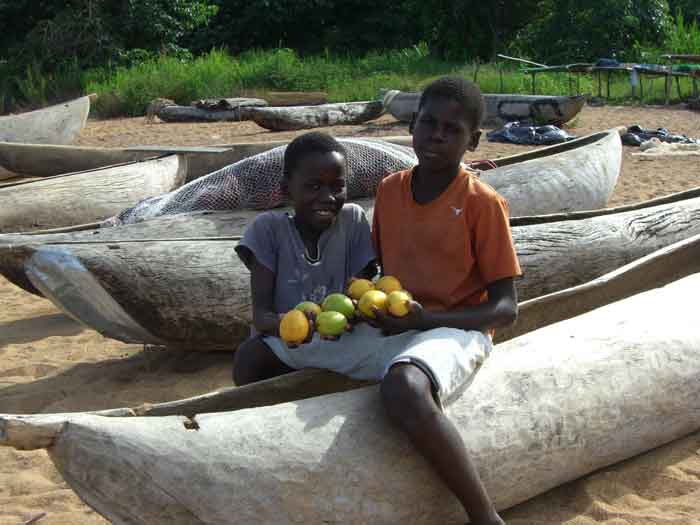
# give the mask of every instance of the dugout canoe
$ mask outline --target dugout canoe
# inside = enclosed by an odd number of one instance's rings
[[[594,134],[563,144],[537,149],[524,153],[493,160],[496,168],[481,173],[480,177],[508,200],[512,216],[536,215],[601,208],[605,206],[614,189],[621,168],[622,148],[618,129],[614,129]],[[31,229],[52,228],[89,222],[94,219],[74,213],[70,222],[56,222],[37,227],[30,222],[28,227],[21,227],[22,223],[15,219],[13,229],[0,217],[0,231],[19,231]],[[24,203],[28,209],[40,205],[48,211],[59,210],[66,206],[60,201],[50,201],[48,196],[37,193]],[[215,162],[219,155],[243,155],[249,152],[242,146],[234,151],[214,154],[208,153],[199,155],[197,162]],[[389,137],[389,141],[396,144],[406,144],[411,137]],[[97,170],[91,172],[94,177],[103,176],[104,172]],[[0,189],[0,193],[12,191],[12,187]],[[20,210],[13,210],[13,214],[20,214]],[[80,188],[76,187],[75,192],[81,192]]]
[[[242,523],[287,523],[291,520],[307,523],[464,523],[464,513],[457,501],[384,414],[377,385],[356,390],[258,408],[185,417],[106,417],[89,414],[0,416],[0,443],[23,450],[46,449],[58,470],[81,499],[111,522],[152,524],[229,523],[232,515]],[[695,328],[696,312],[687,306],[687,297],[700,294],[700,275],[695,274],[658,289],[648,291],[500,344],[479,371],[466,393],[447,409],[475,463],[496,508],[505,509],[576,478],[690,434],[700,428],[700,399],[696,393],[700,374],[700,335]]]
[[[495,168],[480,172],[479,176],[509,201],[509,209],[512,216],[523,216],[601,208],[606,205],[619,175],[622,148],[618,130],[614,129],[584,137],[573,143],[553,146],[495,160]],[[188,213],[203,210],[215,211],[235,209],[270,209],[284,204],[284,195],[279,189],[281,184],[284,149],[280,147],[258,156],[243,160],[209,176],[196,180],[181,188],[156,200],[123,211],[112,221],[117,224],[147,220],[163,214]],[[361,198],[373,195],[382,178],[392,172],[411,167],[417,160],[409,150],[394,150],[379,140],[350,138],[345,141],[348,158],[349,172],[347,184],[349,198]],[[212,198],[218,194],[230,196],[222,199]]]
[[[382,101],[364,101],[359,102],[338,103],[309,106],[258,107],[247,110],[250,119],[263,128],[273,131],[280,131],[297,130],[340,125],[360,124],[377,118],[383,114],[384,108]]]
[[[86,123],[89,112],[91,95],[37,110],[14,115],[0,116],[0,142],[47,144],[71,144],[81,132]]]
[[[0,166],[15,173],[33,177],[46,177],[70,172],[83,171],[149,158],[160,155],[176,152],[186,156],[188,164],[188,182],[241,160],[274,148],[287,145],[289,140],[227,144],[207,147],[191,146],[136,146],[124,148],[106,148],[83,146],[64,146],[33,144],[0,143]],[[411,145],[411,136],[388,136],[380,139],[400,145]],[[211,153],[211,148],[226,150],[218,153]]]
[[[585,104],[586,100],[584,95],[570,96],[550,96],[503,94],[484,94],[485,110],[483,125],[490,127],[499,127],[508,122],[516,121],[529,120],[538,124],[560,124],[570,121],[579,113]],[[410,122],[412,116],[417,110],[421,92],[403,92],[395,90],[386,91],[383,101],[386,111],[400,121],[405,122]]]
[[[154,196],[173,190],[184,183],[187,171],[187,160],[177,155],[169,156],[93,170],[61,175],[28,182],[18,182],[0,187],[0,232],[30,231],[103,220],[147,197]]]
[[[584,284],[528,300],[520,303],[517,323],[508,328],[498,330],[495,342],[502,342],[554,323],[568,319],[633,295],[662,286],[691,274],[700,272],[700,235],[696,235],[662,249]],[[371,383],[351,379],[336,373],[320,370],[302,370],[267,380],[239,387],[229,387],[188,398],[153,404],[147,403],[138,406],[108,409],[92,412],[99,415],[116,417],[181,415],[191,417],[201,413],[218,412],[265,406],[360,388]]]
[[[247,335],[251,319],[248,270],[238,261],[234,251],[242,226],[240,214],[201,214],[191,222],[184,216],[162,218],[94,233],[90,230],[62,234],[58,237],[36,236],[5,236],[0,239],[0,270],[5,277],[29,291],[38,291],[71,316],[104,335],[127,342],[197,349],[228,349]],[[625,211],[577,214],[525,219],[522,226],[514,218],[513,237],[524,274],[517,284],[520,299],[525,300],[581,284],[673,243],[700,233],[700,198],[694,197],[652,206],[622,207]],[[173,238],[185,232],[185,237]]]

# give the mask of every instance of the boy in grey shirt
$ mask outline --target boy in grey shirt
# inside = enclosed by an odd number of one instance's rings
[[[260,214],[247,229],[237,249],[238,255],[251,272],[251,290],[253,306],[253,335],[236,351],[233,375],[235,384],[241,385],[279,375],[293,370],[286,355],[289,350],[279,337],[279,317],[304,300],[319,303],[330,293],[343,292],[352,276],[373,277],[377,269],[369,224],[362,208],[354,204],[346,204],[346,156],[343,146],[329,135],[315,132],[298,137],[286,148],[284,162],[284,185],[294,209],[294,215],[279,211],[271,211]]]

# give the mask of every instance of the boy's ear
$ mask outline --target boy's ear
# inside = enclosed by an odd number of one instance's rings
[[[471,135],[471,139],[469,147],[467,149],[470,151],[475,151],[477,148],[479,144],[480,138],[482,134],[481,130],[477,130]]]
[[[417,113],[418,112],[413,112],[411,118],[409,125],[409,134],[413,135],[414,130]]]

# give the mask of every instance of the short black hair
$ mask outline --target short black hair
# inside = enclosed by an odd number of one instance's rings
[[[333,137],[325,133],[319,132],[310,132],[295,138],[287,147],[284,155],[283,174],[285,181],[288,181],[299,162],[302,157],[311,153],[327,153],[336,152],[346,157],[346,151],[343,145]]]
[[[485,110],[483,97],[479,88],[476,84],[461,77],[457,76],[445,76],[434,81],[423,90],[419,103],[418,112],[428,99],[434,97],[441,97],[456,101],[462,108],[464,116],[469,124],[478,129],[481,125]]]

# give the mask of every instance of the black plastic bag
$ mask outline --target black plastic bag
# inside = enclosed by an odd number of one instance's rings
[[[553,125],[537,126],[533,126],[517,122],[510,122],[501,128],[486,134],[489,141],[511,143],[525,145],[549,145],[561,143],[574,139],[576,137]]]
[[[655,130],[644,129],[640,126],[636,124],[628,127],[627,132],[621,136],[623,145],[634,146],[640,146],[642,142],[655,138],[663,142],[676,143],[699,143],[698,139],[690,138],[682,134],[672,134],[667,128],[658,128]]]

